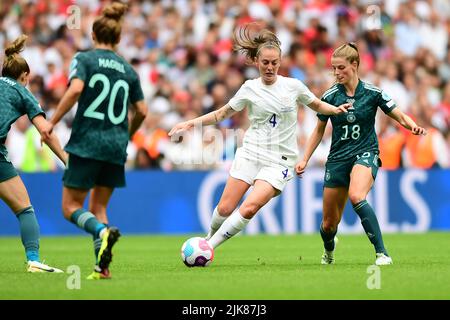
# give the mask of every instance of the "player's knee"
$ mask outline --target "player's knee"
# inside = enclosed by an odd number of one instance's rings
[[[32,206],[29,200],[28,201],[24,200],[20,201],[16,201],[16,202],[9,205],[12,211],[16,213],[21,211],[24,209]]]
[[[366,195],[360,192],[351,192],[350,190],[349,195],[349,199],[353,205],[358,203],[364,200],[365,200]]]
[[[219,203],[217,207],[217,208],[219,215],[223,216],[227,216],[231,215],[231,214],[235,209],[235,207],[227,203]]]
[[[64,218],[70,221],[70,219],[72,215],[78,208],[76,208],[72,205],[71,204],[63,203],[62,208]]]
[[[337,229],[338,221],[333,220],[329,219],[327,220],[322,221],[322,230],[327,233],[331,233],[335,231]]]
[[[250,202],[242,205],[239,209],[239,211],[243,217],[247,219],[251,219],[259,210],[261,207],[262,206],[254,202]]]
[[[93,213],[95,215],[106,215],[106,207],[102,205],[94,204],[89,206],[89,211]]]

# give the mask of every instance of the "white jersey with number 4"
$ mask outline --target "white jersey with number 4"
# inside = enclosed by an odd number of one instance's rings
[[[244,137],[242,149],[243,156],[251,160],[281,164],[291,167],[295,165],[298,157],[298,151],[296,131],[297,121],[297,111],[299,103],[309,105],[317,97],[299,80],[278,75],[274,84],[270,85],[265,85],[260,78],[248,80],[244,83],[236,94],[229,102],[230,107],[236,111],[240,111],[247,107],[250,121],[251,124]]]

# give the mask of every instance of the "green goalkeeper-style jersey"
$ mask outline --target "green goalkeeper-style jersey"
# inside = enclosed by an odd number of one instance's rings
[[[78,101],[78,107],[72,128],[71,137],[64,150],[80,157],[104,161],[121,165],[125,163],[127,155],[126,150],[129,138],[128,125],[128,106],[144,98],[138,75],[127,62],[113,51],[104,49],[95,49],[91,51],[77,53],[73,58],[70,69],[69,81],[78,78],[84,82],[84,87]]]
[[[20,117],[26,113],[30,121],[36,116],[42,114],[45,118],[45,114],[38,102],[31,92],[14,79],[7,77],[0,77],[0,90],[1,94],[0,103],[0,154],[7,160],[7,150],[5,144],[7,136],[12,124]]]
[[[337,106],[346,103],[352,104],[347,113],[344,113],[337,116],[317,115],[320,120],[326,122],[330,117],[333,126],[332,141],[328,161],[330,162],[346,160],[361,153],[366,151],[379,152],[377,136],[375,130],[375,120],[378,107],[386,114],[392,111],[396,106],[394,101],[385,92],[371,84],[359,80],[355,93],[353,97],[348,96],[345,91],[345,87],[341,84],[336,84],[326,91],[322,97],[322,100],[332,105]]]

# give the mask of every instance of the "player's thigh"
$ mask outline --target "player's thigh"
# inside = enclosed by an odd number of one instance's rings
[[[343,212],[348,196],[348,189],[345,187],[339,187],[333,188],[325,187],[323,193],[323,223],[326,225],[336,226],[340,221],[342,217]]]
[[[245,181],[229,176],[227,181],[223,192],[218,205],[218,210],[221,215],[227,216],[231,214],[235,209],[238,205],[242,198],[250,187],[250,184]]]
[[[253,190],[251,192],[244,201],[240,207],[240,212],[243,217],[249,219],[253,217],[257,212],[275,196],[276,196],[279,190],[266,181],[262,180],[256,180],[254,186]]]
[[[239,148],[236,152],[230,171],[230,177],[244,182],[250,186],[254,184],[255,178],[259,171],[261,166],[257,161],[248,159],[243,151]]]
[[[372,168],[359,164],[355,164],[352,170],[351,174],[349,190],[349,196],[351,203],[355,204],[365,199],[367,195],[372,187],[374,182],[374,178],[372,174]]]
[[[290,167],[283,166],[276,164],[270,165],[264,165],[257,174],[255,179],[256,181],[261,180],[265,181],[271,185],[271,186],[277,190],[274,196],[278,196],[284,189],[287,184],[294,176],[294,169]]]
[[[230,175],[227,181],[225,188],[218,205],[219,214],[226,216],[230,215],[238,205],[242,198],[250,187],[255,182],[255,178],[260,168],[259,164],[255,161],[249,160],[241,149],[237,149],[230,171]]]
[[[90,196],[89,207],[89,211],[96,215],[97,213],[99,214],[103,214],[106,212],[106,208],[108,204],[114,190],[114,188],[107,187],[103,186],[95,186],[91,191]]]
[[[17,175],[7,180],[0,182],[0,196],[3,201],[9,206],[14,213],[18,212],[25,208],[29,207],[31,205],[28,193],[24,184],[20,177]]]

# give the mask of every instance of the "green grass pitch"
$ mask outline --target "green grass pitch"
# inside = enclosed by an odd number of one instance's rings
[[[116,245],[111,270],[113,276],[112,280],[92,281],[84,280],[92,270],[94,260],[91,238],[86,236],[72,237],[45,237],[41,239],[41,256],[49,264],[65,270],[71,265],[78,265],[81,271],[80,289],[68,289],[67,284],[74,274],[29,274],[25,272],[24,255],[19,237],[0,237],[0,299],[127,299],[176,300],[243,299],[258,300],[279,299],[288,300],[311,299],[450,299],[450,233],[434,232],[421,234],[388,234],[383,237],[395,265],[374,270],[370,268],[375,259],[373,249],[365,235],[340,235],[335,255],[336,264],[325,266],[319,264],[322,251],[322,242],[319,235],[279,235],[238,236],[225,243],[216,250],[213,263],[207,268],[187,268],[181,261],[180,248],[184,240],[193,235],[175,236],[123,236]]]

